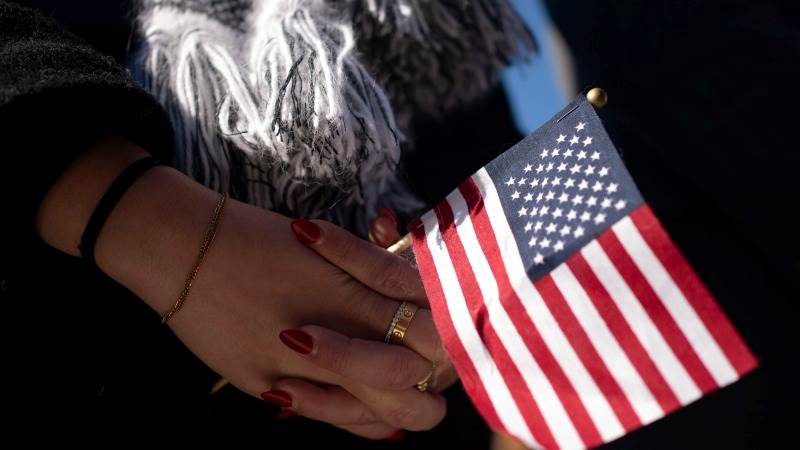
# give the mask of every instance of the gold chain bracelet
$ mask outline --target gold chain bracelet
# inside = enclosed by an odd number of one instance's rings
[[[223,193],[217,203],[213,212],[210,223],[204,236],[197,259],[188,275],[182,291],[172,308],[162,316],[161,323],[166,324],[183,306],[194,282],[197,276],[208,251],[215,239],[219,225],[221,221],[228,198],[228,193]]]

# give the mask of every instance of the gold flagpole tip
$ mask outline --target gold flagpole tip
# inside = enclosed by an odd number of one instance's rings
[[[608,100],[608,96],[605,90],[595,87],[588,91],[587,95],[587,99],[594,107],[598,109],[603,108],[607,104]]]

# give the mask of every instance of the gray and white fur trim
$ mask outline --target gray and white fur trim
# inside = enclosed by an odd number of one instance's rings
[[[390,96],[401,130],[410,131],[412,118],[437,119],[453,109],[466,106],[479,99],[497,83],[500,71],[516,58],[527,56],[536,49],[535,41],[509,0],[349,0],[352,10],[353,23],[359,35],[369,37],[359,40],[359,48],[366,64],[374,70],[378,80]]]
[[[401,146],[409,147],[393,113],[398,108],[409,116],[417,112],[433,115],[487,91],[498,66],[516,47],[498,37],[501,31],[513,31],[506,0],[443,1],[403,0],[396,2],[366,0],[144,0],[139,15],[140,43],[131,65],[135,77],[166,107],[176,132],[175,166],[212,189],[229,191],[236,199],[293,216],[326,218],[362,234],[380,206],[388,206],[402,215],[414,214],[422,205],[400,179]],[[369,43],[380,42],[386,52],[382,57]],[[432,45],[425,40],[446,36],[443,45]],[[478,54],[468,59],[470,45]],[[487,17],[487,4],[496,4]],[[424,50],[426,54],[406,55]]]

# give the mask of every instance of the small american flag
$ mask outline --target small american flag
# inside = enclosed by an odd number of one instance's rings
[[[669,238],[641,196],[592,107],[582,96],[548,123],[470,177],[428,213],[411,224],[414,250],[439,333],[469,395],[490,426],[536,448],[588,448],[609,442],[733,382],[756,367],[757,362],[718,305]]]

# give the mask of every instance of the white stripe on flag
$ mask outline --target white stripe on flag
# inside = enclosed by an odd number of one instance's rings
[[[671,349],[639,301],[597,241],[590,241],[580,252],[592,270],[620,311],[638,339],[683,406],[701,397],[701,392]]]
[[[426,242],[429,249],[446,298],[446,304],[452,323],[484,386],[497,414],[499,419],[508,432],[521,440],[527,445],[542,448],[534,439],[500,372],[483,343],[475,327],[468,309],[453,265],[439,229],[438,220],[433,212],[429,211],[421,219],[425,227]]]
[[[492,227],[513,288],[523,304],[524,308],[556,360],[573,386],[604,441],[609,441],[624,434],[624,429],[607,400],[581,361],[528,276],[511,229],[506,219],[499,196],[491,178],[483,167],[472,177],[481,192],[488,217]],[[554,428],[553,433],[561,432],[558,428]]]
[[[499,299],[499,287],[481,248],[471,220],[468,213],[468,208],[465,200],[459,191],[456,190],[446,198],[454,212],[457,231],[473,271],[489,315],[490,323],[522,376],[531,394],[537,402],[539,409],[556,441],[564,448],[581,448],[585,446],[551,384],[529,351],[526,345]]]
[[[711,374],[719,386],[724,386],[738,380],[738,375],[702,321],[669,274],[644,240],[632,220],[626,216],[612,227],[621,244],[657,295],[705,366]]]
[[[627,398],[642,423],[649,423],[663,416],[663,410],[627,356],[588,296],[584,289],[566,264],[562,264],[551,272],[552,279],[556,285],[600,356],[604,363]]]

